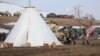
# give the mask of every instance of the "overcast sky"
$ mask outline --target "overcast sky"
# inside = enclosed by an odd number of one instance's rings
[[[80,5],[81,5],[83,13],[86,13],[94,15],[95,18],[100,20],[100,0],[31,0],[32,2],[32,6],[34,6],[38,8],[39,10],[47,12],[54,12],[63,14],[67,13],[65,14],[73,14],[74,10],[74,7]],[[4,1],[16,4],[23,6],[27,6],[28,4],[28,0],[2,0],[0,1]]]

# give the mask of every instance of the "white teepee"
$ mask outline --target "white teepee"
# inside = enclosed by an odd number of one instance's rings
[[[38,10],[34,7],[28,7],[30,8],[26,8],[24,12],[21,17],[20,17],[18,21],[8,36],[4,42],[9,43],[13,43],[13,47],[21,47],[25,45],[25,43],[30,43],[32,47],[39,46],[43,46],[44,43],[48,43],[50,46],[54,41],[56,44],[57,45],[61,45],[60,40],[59,42],[56,36],[55,36],[49,27],[48,27],[43,19],[37,11]]]

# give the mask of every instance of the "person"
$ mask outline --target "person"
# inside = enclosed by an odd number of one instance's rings
[[[4,32],[2,33],[3,41],[6,39],[6,33]]]
[[[63,38],[64,36],[64,44],[70,45],[71,43],[71,39],[70,41],[68,29],[67,27],[64,27],[63,31],[65,32],[63,32],[64,34]]]
[[[75,38],[75,32],[73,28],[71,27],[73,26],[69,26],[69,36],[74,45],[76,45]]]
[[[87,38],[86,29],[84,27],[81,31],[81,35],[83,46],[85,43],[86,42],[89,46],[88,36]]]
[[[74,34],[72,26],[68,26],[66,29],[65,27],[64,34],[67,41],[65,41],[65,43],[70,44],[73,42],[74,45],[76,45],[75,38],[74,39],[75,34]]]
[[[71,44],[71,40],[69,36],[69,32],[65,32],[64,35],[64,44],[70,45]]]

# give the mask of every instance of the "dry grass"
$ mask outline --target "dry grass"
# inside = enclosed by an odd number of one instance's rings
[[[89,25],[91,21],[93,23],[93,25],[100,25],[100,20],[90,21],[91,20],[83,19],[78,19],[80,20],[74,19],[68,19],[64,18],[66,19],[62,18],[48,18],[48,21],[53,21],[59,24],[63,24],[66,25],[64,24],[76,26],[83,25]]]
[[[74,19],[70,19],[60,18],[47,18],[48,21],[53,21],[61,25],[67,25],[65,24],[75,26],[85,25],[89,25],[90,23],[90,21],[86,19],[83,20],[83,19],[78,20]],[[11,28],[11,26],[7,26],[3,25],[6,23],[15,22],[18,20],[18,17],[10,17],[0,16],[0,27],[6,28],[9,29]],[[100,25],[100,20],[95,20],[97,21],[93,21],[93,25]]]
[[[59,23],[57,24],[62,24],[75,25],[82,25],[82,24],[86,25],[90,24],[90,21],[86,19],[82,19],[78,20],[74,19],[70,19],[58,18],[47,18],[48,21],[53,21]],[[16,22],[18,19],[18,17],[10,17],[0,16],[0,25],[3,25],[5,23]],[[92,22],[94,23],[92,24],[96,25],[100,25],[100,20],[97,20]]]
[[[4,49],[0,49],[0,56],[100,56],[100,40],[90,40],[91,44],[89,45],[83,45],[82,46],[81,41],[78,40],[77,43],[77,45],[67,45],[59,46],[56,48],[46,48],[40,47],[34,48],[36,47],[32,48],[12,48]]]
[[[19,17],[7,17],[3,16],[1,17],[0,15],[0,24],[9,23],[9,22],[13,22],[17,21],[17,18]]]

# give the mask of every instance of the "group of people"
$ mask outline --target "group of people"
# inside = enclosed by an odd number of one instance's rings
[[[88,43],[86,44],[89,45],[88,36],[87,38],[86,29],[84,28],[82,28],[79,36],[78,37],[78,34],[76,30],[71,27],[73,26],[67,26],[69,27],[64,27],[64,33],[63,31],[64,35],[63,38],[64,36],[64,44],[71,45],[73,43],[75,45],[76,45],[76,41],[75,40],[79,37],[80,37],[81,37],[83,45],[84,44]]]
[[[0,41],[4,41],[6,38],[6,33],[4,32],[2,33],[0,33]]]

